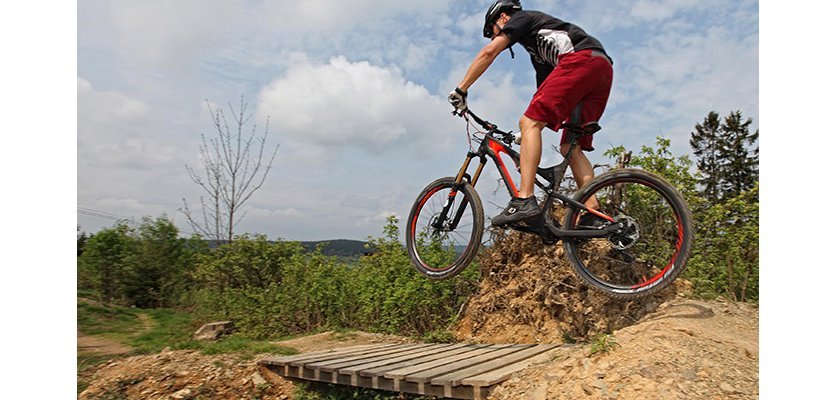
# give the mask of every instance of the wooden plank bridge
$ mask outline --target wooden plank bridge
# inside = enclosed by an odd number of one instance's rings
[[[261,368],[287,378],[316,381],[391,391],[460,399],[486,399],[491,389],[517,372],[536,362],[548,359],[560,345],[440,344],[378,344],[350,347],[337,350],[308,353],[291,356],[269,357],[259,361]]]

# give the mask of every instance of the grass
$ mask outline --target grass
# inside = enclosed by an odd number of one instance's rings
[[[603,333],[599,333],[593,337],[590,341],[590,355],[598,354],[607,353],[614,350],[616,347],[620,346],[615,340],[613,336]]]
[[[134,354],[156,353],[167,347],[172,350],[188,349],[199,350],[205,354],[243,353],[252,354],[271,352],[282,354],[294,354],[296,350],[286,347],[275,345],[265,340],[255,340],[233,335],[227,336],[215,341],[206,342],[193,340],[192,335],[199,324],[190,313],[169,309],[141,309],[91,304],[79,300],[77,307],[78,313],[78,330],[89,335],[100,336],[117,341],[131,347]]]

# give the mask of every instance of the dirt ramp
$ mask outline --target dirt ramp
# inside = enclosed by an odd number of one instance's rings
[[[468,301],[464,314],[456,329],[458,339],[489,343],[560,343],[584,340],[600,332],[610,332],[634,324],[643,316],[656,310],[659,305],[676,297],[678,291],[686,288],[687,282],[679,279],[676,285],[644,299],[628,301],[612,299],[584,284],[575,274],[564,254],[562,244],[544,246],[538,238],[521,232],[495,233],[493,245],[479,259],[483,274],[478,293]]]

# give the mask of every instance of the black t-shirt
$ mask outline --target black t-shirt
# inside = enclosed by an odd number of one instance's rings
[[[594,49],[605,53],[603,46],[597,39],[589,35],[579,27],[541,12],[521,10],[513,14],[501,31],[509,37],[510,41],[509,47],[519,42],[530,54],[532,63],[536,71],[537,85],[538,87],[558,63],[559,56],[566,54],[588,49]]]

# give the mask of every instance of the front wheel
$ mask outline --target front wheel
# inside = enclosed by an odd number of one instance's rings
[[[482,203],[478,195],[470,184],[465,182],[456,185],[454,178],[448,177],[436,180],[423,189],[414,204],[408,218],[406,233],[406,244],[412,264],[421,273],[431,279],[442,279],[454,276],[466,268],[475,257],[480,248],[484,222]]]
[[[664,179],[642,170],[624,169],[607,172],[593,179],[576,193],[573,199],[583,204],[594,195],[600,205],[600,211],[613,218],[614,222],[600,220],[592,226],[579,225],[581,211],[572,207],[566,215],[564,224],[567,229],[602,229],[614,223],[621,226],[618,231],[604,238],[572,238],[564,241],[566,254],[577,274],[593,287],[613,297],[629,299],[640,298],[657,292],[671,284],[681,273],[690,254],[693,238],[693,224],[691,212],[679,191]]]

